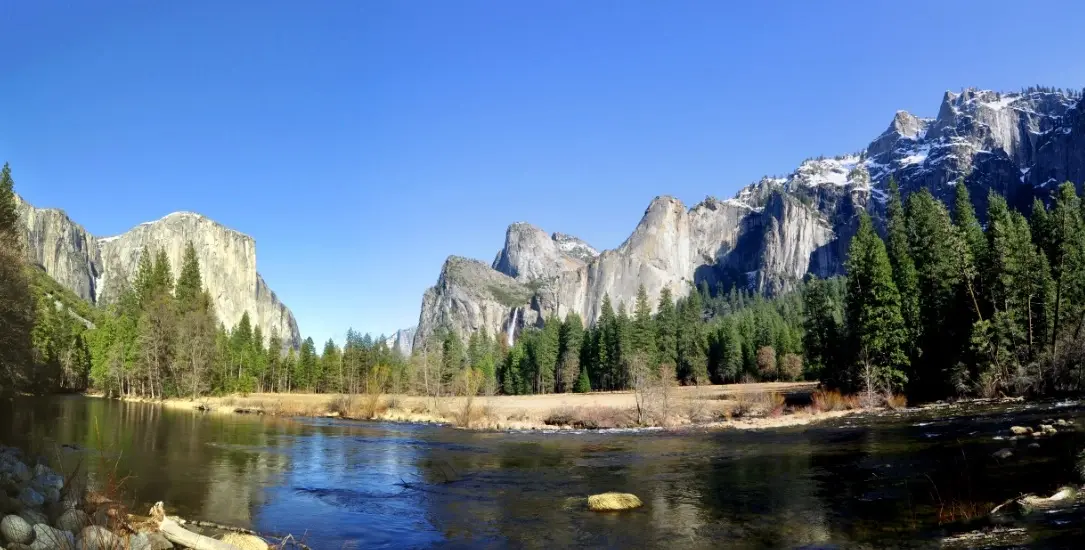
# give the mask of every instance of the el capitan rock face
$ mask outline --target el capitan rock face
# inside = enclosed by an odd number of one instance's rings
[[[589,323],[597,319],[603,295],[631,309],[639,286],[643,284],[654,307],[663,288],[670,288],[675,297],[686,296],[695,283],[738,285],[771,294],[788,290],[809,273],[824,277],[840,274],[860,211],[870,211],[877,221],[883,215],[889,178],[895,177],[905,195],[924,188],[951,205],[957,180],[968,186],[982,219],[989,189],[1004,194],[1013,205],[1026,209],[1034,197],[1047,198],[1059,182],[1072,181],[1080,187],[1085,179],[1085,110],[1080,93],[1046,90],[1004,93],[970,89],[944,95],[935,118],[923,118],[904,111],[895,114],[887,129],[859,153],[831,158],[808,159],[787,177],[767,177],[740,190],[732,200],[709,198],[689,209],[673,197],[654,198],[631,235],[617,248],[600,252],[579,239],[560,233],[550,235],[526,223],[513,224],[492,266],[456,257],[447,260],[438,284],[426,292],[413,345],[420,346],[440,326],[452,328],[465,337],[480,329],[505,336],[527,325],[541,325],[545,318],[577,312]]]
[[[183,212],[171,214],[157,221],[141,224],[120,235],[103,238],[92,236],[60,210],[37,208],[17,197],[18,215],[24,227],[29,260],[43,267],[47,274],[80,297],[94,304],[104,304],[115,298],[124,282],[130,283],[134,280],[144,247],[153,254],[165,249],[175,278],[179,275],[183,253],[188,242],[192,242],[197,252],[203,281],[212,298],[218,319],[228,327],[235,325],[247,310],[254,328],[259,326],[266,338],[276,332],[287,347],[300,346],[300,335],[293,314],[279,300],[256,270],[255,241],[251,238],[198,214]]]

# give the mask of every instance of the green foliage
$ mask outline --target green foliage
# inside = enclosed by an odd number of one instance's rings
[[[864,389],[870,391],[896,391],[907,379],[908,358],[904,350],[908,338],[900,308],[900,298],[895,284],[885,244],[875,232],[870,217],[864,213],[861,217],[858,231],[852,240],[847,261],[848,281],[845,309],[850,335],[850,363],[853,369],[850,376],[842,377],[855,389]]]

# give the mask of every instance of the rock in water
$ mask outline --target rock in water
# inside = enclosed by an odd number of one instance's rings
[[[112,550],[124,547],[120,539],[106,528],[98,526],[88,526],[81,529],[76,545],[77,550]],[[131,546],[129,550],[133,550],[137,547]]]
[[[221,538],[223,542],[234,545],[242,550],[268,550],[268,545],[264,540],[259,537],[252,535],[237,533],[228,533]]]
[[[74,533],[79,533],[83,531],[85,527],[91,525],[91,519],[87,513],[77,509],[71,509],[66,511],[58,517],[55,523],[56,528]]]
[[[0,522],[0,533],[7,542],[28,544],[34,540],[34,532],[31,525],[24,519],[15,515],[7,515]]]
[[[633,494],[625,493],[608,492],[608,493],[593,495],[588,498],[588,505],[590,510],[597,511],[617,511],[633,509],[644,505],[639,498]]]
[[[48,524],[48,518],[41,511],[30,509],[23,509],[18,515],[28,522],[31,525],[44,524]]]
[[[992,454],[994,458],[1002,460],[1007,459],[1013,456],[1013,451],[1008,448],[1000,449]]]
[[[158,532],[145,533],[145,534],[150,544],[150,550],[169,550],[175,547],[173,545],[164,535]]]
[[[1032,428],[1028,427],[1016,426],[1012,426],[1010,429],[1014,435],[1026,435],[1032,433]]]
[[[76,550],[74,535],[69,532],[60,530],[45,524],[36,524],[33,528],[35,535],[34,541],[30,545],[31,550]]]
[[[152,548],[150,540],[146,533],[135,534],[129,535],[126,550],[151,550]]]

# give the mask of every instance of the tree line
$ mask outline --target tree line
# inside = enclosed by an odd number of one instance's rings
[[[604,295],[599,319],[591,325],[574,313],[520,331],[510,346],[507,334],[475,333],[466,338],[445,326],[406,358],[387,346],[384,339],[349,331],[342,347],[329,339],[319,351],[310,337],[296,351],[253,325],[247,313],[229,330],[219,320],[203,283],[196,251],[188,244],[176,282],[165,251],[143,251],[134,281],[104,307],[92,307],[56,283],[41,270],[27,264],[18,232],[10,170],[6,165],[0,175],[0,389],[81,391],[89,387],[113,395],[164,397],[239,392],[415,393],[437,397],[454,393],[523,394],[627,390],[649,375],[684,384],[806,379],[873,396],[902,392],[918,400],[949,396],[1042,393],[1080,389],[1085,376],[1085,203],[1069,183],[1060,186],[1050,204],[1036,200],[1027,218],[993,191],[987,199],[986,227],[978,220],[966,186],[958,181],[952,210],[924,189],[903,200],[895,182],[889,182],[883,232],[865,212],[849,247],[845,277],[806,280],[794,291],[770,299],[752,291],[702,284],[678,300],[665,288],[653,305],[642,286],[631,308]]]
[[[897,184],[889,181],[885,240],[876,232],[869,216],[863,214],[849,250],[843,317],[821,282],[808,285],[805,294],[805,356],[822,369],[821,379],[835,386],[872,393],[905,392],[913,399],[932,399],[955,395],[1039,394],[1081,389],[1085,356],[1085,205],[1070,182],[1060,185],[1049,205],[1036,198],[1028,218],[1008,206],[1005,198],[993,191],[988,194],[985,228],[978,220],[966,185],[958,180],[952,210],[924,189],[902,201]]]

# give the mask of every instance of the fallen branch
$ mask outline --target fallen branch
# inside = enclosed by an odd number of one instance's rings
[[[195,550],[241,550],[236,546],[187,530],[174,520],[165,516],[163,502],[158,502],[150,509],[150,517],[157,522],[159,531],[172,543]]]

